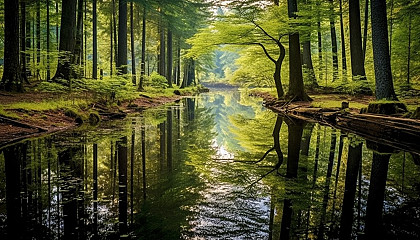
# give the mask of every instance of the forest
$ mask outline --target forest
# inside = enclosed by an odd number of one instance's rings
[[[55,0],[0,0],[0,239],[376,239],[416,239],[420,237],[420,187],[420,0]]]

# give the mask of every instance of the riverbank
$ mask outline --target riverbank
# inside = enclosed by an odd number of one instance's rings
[[[324,94],[312,94],[313,102],[290,102],[277,99],[267,92],[255,91],[249,95],[260,97],[264,99],[264,106],[289,118],[294,118],[303,120],[307,122],[315,122],[342,130],[347,133],[354,133],[363,137],[375,143],[382,143],[374,148],[379,148],[383,145],[393,146],[401,150],[413,151],[419,155],[418,159],[420,162],[420,119],[419,98],[403,99],[403,103],[387,102],[375,102],[372,96],[354,96],[335,94],[328,95]],[[393,151],[391,147],[387,151]]]
[[[160,106],[177,101],[186,96],[197,94],[205,89],[198,87],[190,87],[183,89],[168,89],[156,91],[142,92],[138,92],[135,97],[131,97],[122,101],[114,99],[105,100],[96,96],[83,93],[66,93],[36,92],[30,90],[24,93],[16,93],[0,92],[0,147],[19,141],[23,139],[70,129],[78,126],[82,124],[90,124],[94,125],[101,121],[111,120],[117,118],[124,118],[128,113],[140,112],[146,109]]]

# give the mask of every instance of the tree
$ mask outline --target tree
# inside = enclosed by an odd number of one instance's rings
[[[134,15],[134,5],[132,1],[130,4],[130,27],[131,45],[131,52],[132,70],[132,81],[133,85],[136,85],[136,68],[135,51],[134,32]]]
[[[58,63],[57,70],[53,78],[56,82],[59,78],[60,79],[70,80],[71,72],[72,72],[70,64],[74,56],[75,42],[76,10],[77,0],[62,0],[62,12],[60,34],[60,39],[59,50],[60,54]]]
[[[363,81],[363,86],[358,91],[364,94],[371,94],[371,90],[366,84],[366,78],[364,62],[361,34],[361,26],[360,11],[359,0],[349,0],[349,10],[350,32],[350,44],[351,60],[352,76],[354,81]]]
[[[380,99],[397,100],[396,93],[395,95],[393,84],[391,68],[389,51],[388,34],[387,22],[386,7],[386,0],[371,0],[371,7],[372,11],[371,15],[372,31],[372,39],[375,74],[376,99]]]
[[[23,85],[22,81],[21,68],[19,64],[19,14],[17,14],[19,11],[19,1],[13,0],[4,0],[4,7],[5,11],[4,16],[4,27],[5,31],[4,38],[4,70],[2,79],[0,85],[0,87],[8,91],[23,91]]]
[[[119,13],[118,34],[118,58],[117,64],[118,74],[120,75],[127,74],[127,0],[119,0]]]
[[[296,101],[307,101],[311,99],[306,93],[304,89],[302,69],[300,48],[299,33],[297,32],[290,32],[289,35],[289,90],[287,94],[287,97]],[[293,18],[296,19],[297,15],[296,16],[297,8],[297,4],[296,0],[288,0],[288,14],[289,18]]]
[[[97,64],[98,60],[97,45],[97,1],[95,0],[93,0],[93,10],[92,8],[93,22],[93,58],[92,77],[93,79],[97,79],[97,68],[98,68]]]
[[[141,62],[141,74],[139,86],[139,90],[142,91],[143,89],[143,85],[145,76],[146,58],[146,5],[143,6],[142,26],[142,43]]]
[[[338,53],[337,41],[335,25],[334,7],[333,0],[330,0],[330,9],[331,13],[330,18],[330,22],[331,40],[332,48],[333,68],[333,82],[337,79],[338,71],[338,60],[337,51]]]

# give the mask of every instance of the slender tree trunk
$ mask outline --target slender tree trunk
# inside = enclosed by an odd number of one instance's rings
[[[319,66],[318,70],[319,74],[319,81],[322,81],[323,76],[322,71],[323,62],[322,53],[322,42],[321,23],[321,16],[319,10],[317,13],[318,22],[317,20],[317,36],[318,50]],[[319,0],[317,0],[317,7],[320,7],[321,1]]]
[[[21,9],[21,21],[20,28],[21,26],[20,33],[21,37],[20,41],[21,45],[21,52],[20,56],[21,66],[21,70],[22,80],[29,84],[28,78],[26,73],[27,65],[26,59],[27,61],[26,52],[27,51],[26,46],[26,2],[22,0],[20,1]]]
[[[98,56],[97,33],[97,0],[93,0],[93,8],[92,12],[93,20],[93,60],[92,73],[92,77],[93,79],[97,79],[98,63]]]
[[[113,53],[114,49],[113,42],[113,17],[111,17],[110,22],[110,61],[109,59],[110,63],[110,75],[113,76],[113,64],[114,58]]]
[[[4,3],[4,66],[4,70],[2,79],[0,84],[0,88],[3,88],[7,91],[23,91],[22,79],[21,74],[21,67],[19,63],[19,55],[20,57],[19,48],[19,14],[15,14],[19,12],[19,1],[13,0],[5,0]]]
[[[180,39],[178,36],[178,40],[177,55],[177,74],[176,83],[179,87],[180,86],[181,72],[181,50]]]
[[[372,41],[374,57],[375,80],[376,86],[376,99],[380,99],[397,100],[397,98],[394,89],[391,68],[389,51],[387,22],[386,7],[386,2],[383,0],[371,0],[371,9],[373,10],[371,14],[372,32]]]
[[[347,72],[347,61],[346,56],[345,39],[344,32],[343,15],[342,4],[342,0],[339,0],[340,14],[340,24],[341,44],[342,62],[343,76],[343,80],[347,80],[346,76]]]
[[[77,72],[76,70],[74,74],[75,74],[76,79],[77,78],[83,75],[81,66],[82,52],[83,33],[82,29],[83,23],[83,14],[84,0],[78,0],[77,12],[76,33],[75,53],[73,65],[74,64],[78,66]]]
[[[47,45],[46,43],[47,50],[47,69],[47,73],[46,80],[49,81],[50,81],[51,76],[50,65],[50,0],[46,0],[46,7],[47,15],[46,19],[47,23],[47,30],[46,28],[47,34],[46,32],[47,38],[46,37]]]
[[[363,58],[365,61],[367,42],[368,27],[369,9],[369,0],[365,0],[364,18],[364,25],[363,42]]]
[[[135,51],[134,32],[134,6],[133,2],[130,2],[130,26],[131,44],[131,52],[132,70],[132,81],[133,85],[135,85],[137,84],[136,75],[136,68]]]
[[[159,25],[159,32],[160,36],[159,45],[159,74],[163,76],[166,76],[165,71],[166,70],[165,67],[166,66],[165,59],[166,52],[165,47],[165,29],[163,25],[163,18],[164,17],[160,16]]]
[[[408,53],[407,60],[407,76],[406,83],[409,88],[410,84],[410,71],[411,53],[411,43],[412,25],[412,14],[410,10],[409,17],[408,34],[408,50],[407,48]]]
[[[74,57],[75,37],[76,14],[76,10],[77,0],[64,0],[62,3],[62,15],[61,19],[60,40],[60,44],[59,49],[60,55],[57,68],[57,71],[53,79],[55,80],[60,79],[70,80],[71,72],[71,68],[70,64],[73,57]]]
[[[173,58],[173,39],[172,32],[168,26],[167,39],[167,67],[166,74],[169,87],[170,88],[172,88],[172,76]]]
[[[118,73],[120,75],[127,74],[127,0],[119,0],[119,14],[118,35],[118,59],[117,63]]]
[[[117,19],[116,11],[115,0],[112,0],[112,9],[113,15],[112,13],[113,23],[114,43],[114,52],[115,64],[117,64],[118,60],[118,45],[117,30],[118,28],[116,19]]]
[[[26,33],[26,48],[24,49],[28,50],[28,52],[26,54],[26,64],[25,74],[27,78],[31,77],[32,75],[30,64],[31,58],[31,54],[29,51],[30,50],[32,41],[31,40],[31,22],[29,18],[30,15],[28,10],[27,9],[26,14],[28,16],[26,19],[26,25],[25,29]],[[25,1],[24,1],[25,3],[27,2]]]
[[[37,66],[36,75],[36,79],[39,80],[41,79],[40,73],[41,55],[41,25],[40,4],[40,0],[37,0],[36,5],[36,38],[37,46],[36,44],[37,49],[36,54],[36,62]]]
[[[142,25],[142,44],[141,63],[141,74],[139,86],[139,90],[142,91],[143,89],[143,85],[146,72],[146,30],[146,16],[147,10],[146,12],[146,7],[144,4],[143,8]]]
[[[286,52],[284,46],[280,43],[278,43],[278,44],[280,51],[279,57],[275,63],[275,71],[273,76],[276,88],[277,94],[277,96],[279,99],[283,97],[284,95],[281,78],[281,68],[283,61],[285,57]]]
[[[311,44],[310,40],[306,40],[302,45],[303,45],[303,57],[302,61],[304,66],[306,69],[308,76],[308,81],[310,84],[310,86],[308,87],[314,88],[318,87],[318,83],[315,74],[312,61]]]
[[[332,15],[330,17],[330,23],[331,39],[332,49],[333,69],[333,82],[337,79],[338,75],[338,51],[337,40],[335,24],[334,15],[335,14],[333,0],[330,0],[330,10]]]

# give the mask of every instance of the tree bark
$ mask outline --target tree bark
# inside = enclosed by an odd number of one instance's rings
[[[340,10],[340,32],[341,44],[342,62],[343,76],[343,80],[346,79],[347,65],[346,52],[345,43],[344,28],[343,19],[342,12],[343,14],[342,5],[342,0],[339,0]]]
[[[351,60],[351,64],[353,80],[366,80],[366,76],[365,72],[363,55],[361,35],[360,12],[359,0],[349,0],[349,10],[350,32],[350,40]]]
[[[365,61],[366,53],[367,42],[368,26],[369,8],[369,0],[365,0],[364,18],[364,25],[363,42],[363,58]]]
[[[83,47],[83,14],[84,0],[78,0],[77,12],[76,33],[75,54],[73,64],[77,65],[78,67],[77,71],[75,72],[74,77],[79,78],[77,77],[83,76],[83,72],[81,66],[81,64],[83,56],[82,45]],[[93,0],[93,4],[94,10],[96,7],[96,0]],[[93,15],[94,19],[93,20],[95,25],[95,14]],[[95,40],[95,35],[94,38]]]
[[[304,89],[302,69],[300,47],[299,34],[300,33],[297,32],[289,34],[289,89],[287,97],[296,101],[306,101],[310,100],[309,96],[306,93]],[[296,0],[288,0],[288,12],[289,18],[296,18],[297,4]]]
[[[15,14],[19,12],[19,1],[13,0],[5,0],[4,3],[4,63],[4,69],[3,76],[1,82],[0,87],[5,89],[7,91],[23,91],[22,79],[21,74],[21,68],[19,62],[19,55],[20,57],[19,48],[19,14]]]
[[[117,63],[118,73],[120,75],[127,74],[127,0],[119,0],[119,13],[118,34],[118,59]]]
[[[165,65],[166,67],[165,60],[165,56],[166,52],[165,47],[165,29],[163,25],[163,21],[162,16],[160,16],[159,25],[159,32],[160,36],[159,45],[159,74],[163,76],[166,76],[165,71]]]
[[[49,81],[51,77],[50,64],[50,0],[46,0],[46,7],[47,15],[46,19],[47,23],[47,35],[47,40],[46,38],[47,44],[46,43],[47,48],[47,69],[47,73],[46,80]],[[22,46],[24,46],[23,44]]]
[[[92,77],[93,79],[97,79],[98,63],[98,52],[97,47],[98,49],[97,38],[97,0],[93,0],[92,4],[93,4],[92,14],[93,18],[93,58],[92,73]]]
[[[70,63],[74,56],[75,38],[76,12],[77,0],[62,0],[62,15],[61,20],[60,39],[60,43],[59,50],[60,54],[58,62],[57,70],[53,80],[61,79],[70,80],[71,72],[71,68]]]
[[[142,44],[141,63],[141,75],[140,79],[139,88],[140,91],[143,90],[143,85],[146,72],[146,30],[146,16],[147,10],[146,12],[146,7],[144,4],[143,8],[142,27]]]
[[[337,44],[337,40],[335,24],[334,15],[335,14],[334,9],[333,0],[330,0],[330,10],[332,15],[330,17],[330,25],[331,39],[332,49],[333,69],[333,83],[336,79],[337,81],[338,73],[338,53],[337,48],[338,50]]]
[[[372,41],[374,57],[375,80],[376,86],[376,99],[398,100],[394,91],[389,52],[388,36],[387,21],[386,8],[386,4],[385,0],[371,0],[371,7],[372,11],[371,15],[372,31]]]
[[[21,62],[21,72],[22,80],[23,80],[27,83],[29,83],[28,78],[26,72],[27,67],[26,46],[26,2],[21,0],[20,2],[21,8],[21,29],[20,33],[21,39],[20,38],[21,48],[20,60]]]
[[[134,6],[133,2],[130,2],[130,26],[131,44],[131,52],[132,70],[132,81],[133,85],[135,85],[137,84],[136,77],[136,66],[135,55],[135,51],[134,32],[134,10]]]
[[[41,55],[41,27],[40,0],[37,0],[36,5],[36,43],[37,41],[36,50],[36,79],[39,80],[41,79],[40,73]]]
[[[166,74],[169,87],[170,88],[172,88],[172,76],[173,58],[173,39],[172,32],[168,27],[167,38],[167,67]]]

